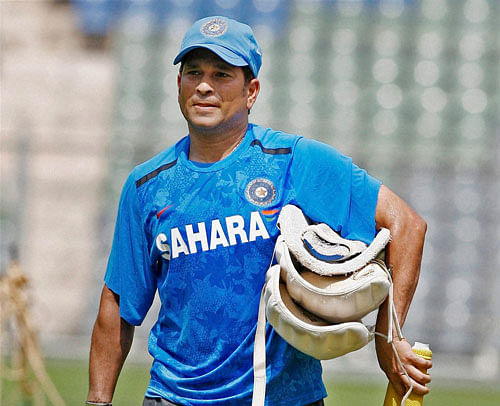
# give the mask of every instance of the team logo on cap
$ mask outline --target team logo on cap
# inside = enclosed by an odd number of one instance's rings
[[[224,19],[216,18],[209,21],[202,25],[200,30],[203,35],[211,37],[217,37],[223,34],[227,31],[228,25]]]
[[[276,192],[273,184],[270,180],[263,178],[258,178],[253,180],[247,185],[245,193],[247,200],[252,203],[259,206],[263,206],[267,205],[273,201],[275,197]]]

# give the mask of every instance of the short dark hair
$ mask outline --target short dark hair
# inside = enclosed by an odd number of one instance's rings
[[[244,75],[245,81],[245,85],[247,85],[251,80],[255,78],[254,74],[253,73],[248,65],[242,67]]]

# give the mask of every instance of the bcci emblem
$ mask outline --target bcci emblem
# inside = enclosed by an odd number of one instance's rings
[[[270,180],[263,178],[258,178],[251,181],[246,188],[245,194],[248,201],[256,205],[260,206],[264,206],[270,204],[274,200],[276,192],[273,184]]]
[[[228,26],[225,20],[219,18],[215,18],[203,24],[200,30],[203,35],[210,37],[217,37],[224,34],[227,30]]]

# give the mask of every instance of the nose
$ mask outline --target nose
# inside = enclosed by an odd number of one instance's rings
[[[206,78],[202,78],[202,79],[199,83],[196,88],[197,92],[201,94],[202,95],[208,95],[214,92],[213,88]]]

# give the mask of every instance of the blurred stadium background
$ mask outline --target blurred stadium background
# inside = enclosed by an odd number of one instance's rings
[[[430,343],[435,355],[434,379],[497,383],[500,376],[500,2],[496,0],[133,0],[37,0],[0,2],[1,36],[1,138],[0,275],[6,272],[12,246],[17,246],[21,266],[29,278],[30,305],[45,357],[68,359],[86,359],[113,230],[119,191],[130,169],[187,133],[176,100],[176,67],[171,65],[185,30],[196,18],[219,13],[251,24],[264,51],[261,94],[250,118],[253,122],[332,143],[406,199],[429,223],[420,283],[403,332],[411,339]],[[381,379],[372,345],[363,350],[324,364],[326,377],[348,376]],[[131,359],[149,362],[145,349],[148,330],[154,319],[155,310],[137,331]],[[12,340],[3,340],[4,352],[13,346]],[[10,338],[14,333],[8,325],[2,331]]]

